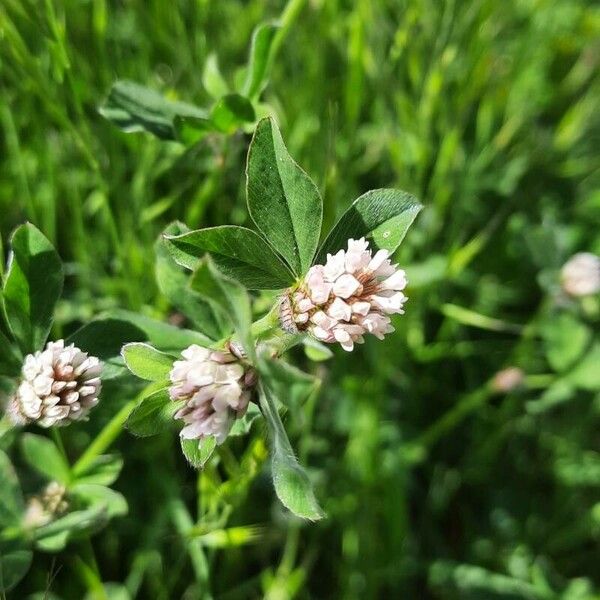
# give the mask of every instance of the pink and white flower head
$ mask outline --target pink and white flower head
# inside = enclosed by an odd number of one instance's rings
[[[25,356],[21,382],[11,403],[7,414],[15,424],[35,423],[43,427],[63,426],[75,421],[86,419],[90,410],[98,403],[98,396],[101,390],[101,382],[100,377],[102,365],[98,358],[90,356],[72,344],[65,347],[63,340],[47,343],[45,350]]]
[[[226,439],[235,419],[245,415],[256,378],[253,371],[244,367],[235,355],[226,351],[216,351],[193,345],[182,352],[183,359],[175,362],[170,373],[170,398],[175,401],[185,400],[185,405],[175,413],[174,418],[183,420],[185,425],[180,434],[183,439],[200,439],[212,435],[220,445]]]
[[[289,297],[295,326],[300,330],[307,330],[316,338],[327,343],[339,342],[345,350],[351,351],[356,343],[364,343],[364,334],[371,333],[380,339],[394,330],[388,314],[404,314],[403,306],[407,299],[403,292],[407,282],[404,271],[391,264],[388,250],[379,250],[373,255],[365,238],[349,240],[347,250],[341,250],[334,255],[328,253],[326,265],[316,265],[310,268],[301,286]]]
[[[600,291],[600,257],[588,252],[584,252],[576,254],[567,261],[562,268],[561,273],[561,283],[565,292],[574,297],[578,297],[596,294]]]

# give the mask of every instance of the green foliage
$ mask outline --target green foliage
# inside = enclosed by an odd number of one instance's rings
[[[175,402],[171,400],[167,389],[161,389],[150,394],[142,399],[138,404],[129,417],[126,423],[127,429],[136,436],[142,437],[155,435],[164,431],[170,426],[173,420],[173,415],[181,406],[181,402]]]
[[[267,383],[261,387],[260,400],[260,405],[268,427],[271,444],[271,467],[274,486],[278,497],[284,506],[296,515],[313,521],[321,519],[325,516],[316,499],[308,476],[295,457],[294,453],[279,415],[272,394]]]
[[[0,526],[6,526],[18,524],[23,508],[23,499],[16,474],[12,465],[8,457],[4,452],[0,451],[0,472],[3,484],[0,489]]]
[[[11,238],[11,253],[2,291],[3,302],[7,320],[11,330],[24,353],[34,352],[42,349],[51,327],[55,305],[61,295],[63,284],[63,271],[62,264],[58,255],[50,242],[37,228],[30,224],[26,224],[17,228]]]
[[[255,117],[254,108],[248,99],[238,94],[227,94],[220,99],[211,110],[211,120],[217,130],[226,133],[232,133],[245,123],[250,123],[254,121]]]
[[[47,438],[38,435],[30,434],[26,434],[21,437],[22,454],[24,459],[30,466],[33,470],[37,471],[43,476],[49,480],[55,480],[66,485],[70,482],[70,467],[66,460],[52,441]]]
[[[392,253],[397,249],[422,206],[414,197],[407,193],[398,190],[383,189],[370,191],[359,197],[342,216],[328,235],[319,251],[316,262],[323,265],[329,252],[333,254],[345,247],[348,239],[366,237],[374,251],[384,249]]]
[[[117,81],[112,87],[105,103],[100,109],[101,115],[114,123],[126,132],[148,131],[162,139],[176,139],[176,132],[175,119],[190,117],[209,124],[208,117],[205,111],[195,106],[182,102],[169,101],[153,90],[131,81]]]
[[[180,223],[176,222],[168,226],[163,234],[155,244],[156,261],[155,272],[158,286],[162,294],[176,307],[202,332],[210,338],[216,340],[226,336],[230,332],[225,324],[213,310],[208,302],[204,301],[199,295],[193,293],[189,286],[189,279],[179,267],[171,256],[172,249],[165,236],[180,235],[188,230]]]
[[[449,600],[550,598],[592,600],[600,594],[597,554],[600,525],[598,462],[599,393],[598,297],[572,298],[561,292],[559,268],[577,251],[600,253],[597,44],[600,28],[596,6],[583,0],[436,2],[429,0],[245,2],[104,2],[4,0],[0,13],[0,237],[4,240],[1,274],[12,230],[28,220],[41,230],[64,260],[66,278],[49,339],[79,340],[84,351],[98,350],[106,360],[102,399],[88,421],[60,430],[70,462],[83,457],[84,474],[128,498],[129,517],[115,519],[88,540],[83,530],[56,556],[39,550],[63,547],[65,530],[38,542],[1,538],[0,577],[7,599],[132,598],[427,598]],[[244,432],[217,448],[201,472],[188,467],[175,430],[138,440],[119,432],[144,383],[127,376],[119,351],[123,343],[140,341],[176,357],[190,342],[209,346],[233,333],[226,314],[189,291],[190,275],[172,261],[160,234],[177,218],[194,229],[232,225],[255,228],[247,209],[243,172],[253,123],[244,122],[231,133],[219,132],[210,119],[212,109],[225,95],[237,93],[251,101],[256,119],[273,116],[291,155],[315,181],[324,201],[321,242],[358,197],[373,188],[403,189],[426,205],[394,257],[408,276],[406,314],[392,319],[397,331],[383,342],[369,340],[349,355],[330,345],[331,360],[315,363],[311,344],[292,349],[285,360],[323,381],[318,395],[308,393],[299,410],[277,403],[298,462],[305,466],[328,516],[316,525],[285,517],[269,480],[268,428],[255,403],[234,427]],[[176,142],[146,132],[124,135],[96,112],[117,78],[139,82],[159,96],[158,103],[186,101],[203,116],[150,115],[147,121]],[[0,520],[7,496],[30,499],[48,482],[24,460],[19,431],[0,422],[0,444],[18,470],[20,480],[0,472]],[[0,310],[0,405],[13,393],[23,356]],[[522,384],[505,393],[493,386],[497,372],[512,365],[523,370]],[[253,95],[256,71],[261,27],[270,34],[267,67]],[[104,471],[95,457],[119,453],[126,459],[122,476],[112,484],[119,463]],[[255,320],[273,303],[273,293],[250,293]],[[260,522],[259,543],[235,546],[239,528],[251,531]],[[90,509],[84,497],[77,497],[69,512]],[[153,248],[158,238],[164,252],[162,263]],[[358,227],[352,237],[370,233]]]
[[[234,226],[221,226],[183,233],[176,237],[167,237],[168,242],[174,246],[173,257],[180,265],[193,270],[198,266],[203,256],[209,253],[222,272],[237,280],[249,289],[278,289],[288,287],[293,281],[293,275],[264,239],[252,230]]]
[[[104,360],[109,360],[119,356],[123,345],[129,342],[148,342],[163,352],[176,352],[192,344],[208,345],[211,339],[198,332],[179,328],[142,315],[122,310],[113,310],[84,326],[67,339],[67,343],[72,343],[84,350]]]
[[[181,447],[184,455],[192,467],[199,469],[203,469],[215,450],[216,446],[216,440],[213,436],[203,438],[200,440],[181,439]]]
[[[27,548],[23,542],[17,541],[16,542],[0,543],[0,592],[4,593],[9,591],[18,584],[25,575],[29,569],[32,561],[33,553]]]
[[[247,71],[243,91],[244,95],[249,98],[253,98],[259,95],[265,85],[270,65],[271,49],[279,26],[274,23],[264,23],[257,26],[253,32]]]
[[[76,479],[78,484],[88,484],[108,486],[114,483],[117,479],[123,467],[123,459],[118,455],[101,455],[96,457],[91,462],[88,467],[82,470],[77,475]]]
[[[252,362],[255,356],[255,349],[251,330],[252,316],[249,296],[244,287],[234,280],[229,278],[216,269],[210,260],[206,259],[198,265],[194,272],[191,283],[191,287],[213,305],[213,309],[222,311],[230,321],[244,350]]]
[[[295,274],[300,275],[305,273],[311,265],[319,241],[322,218],[322,201],[318,190],[310,178],[289,155],[278,128],[273,119],[267,118],[259,122],[255,131],[248,154],[247,169],[247,196],[249,212],[257,226],[269,242],[285,259]]]
[[[128,369],[136,376],[149,381],[167,381],[175,359],[169,355],[159,351],[147,344],[139,343],[131,343],[123,346],[122,351],[123,358]]]

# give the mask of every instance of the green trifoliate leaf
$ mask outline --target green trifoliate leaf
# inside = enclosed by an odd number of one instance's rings
[[[28,223],[17,228],[11,239],[11,253],[2,293],[9,327],[24,353],[34,352],[42,348],[50,331],[54,308],[62,292],[64,275],[61,260],[49,240],[34,226]]]
[[[174,357],[159,351],[147,344],[137,342],[124,345],[122,351],[122,355],[126,365],[133,374],[142,379],[149,381],[163,381],[168,379],[174,361]]]
[[[21,444],[23,457],[30,467],[51,481],[57,481],[63,484],[67,485],[71,478],[71,473],[70,466],[54,443],[48,438],[34,434],[26,433],[21,437]]]
[[[422,207],[415,197],[403,191],[392,189],[376,189],[368,192],[359,197],[342,216],[330,232],[320,248],[315,261],[318,264],[325,264],[328,252],[333,254],[341,249],[345,249],[348,239],[366,237],[374,251],[381,249],[388,250],[391,255],[397,248],[405,237],[406,233]]]
[[[203,109],[187,103],[167,100],[159,93],[154,90],[131,81],[121,80],[114,83],[104,104],[99,110],[100,114],[126,132],[135,132],[146,131],[162,139],[172,140],[176,139],[175,117],[188,117],[209,123],[208,115]]]
[[[277,126],[270,117],[259,121],[249,150],[247,165],[247,198],[249,211],[258,228],[265,236],[269,242],[286,260],[296,275],[303,275],[311,265],[319,240],[322,221],[322,201],[316,186],[310,178],[289,155]]]
[[[252,316],[249,296],[245,288],[236,281],[226,276],[215,267],[210,259],[206,258],[199,265],[192,278],[191,287],[214,305],[215,310],[220,310],[230,320],[242,346],[251,362],[255,362],[255,349],[251,331]]]
[[[19,524],[24,508],[22,494],[17,476],[11,462],[6,454],[0,450],[0,528],[8,526],[14,526]]]
[[[182,223],[174,222],[165,229],[164,234],[157,241],[155,245],[156,258],[155,269],[156,278],[159,288],[169,301],[194,323],[195,327],[213,340],[218,340],[232,333],[227,323],[216,314],[211,305],[190,289],[189,284],[189,276],[173,258],[170,252],[176,250],[169,240],[165,239],[165,236],[176,236],[190,231]]]
[[[148,396],[143,398],[132,412],[126,423],[126,428],[136,436],[143,437],[155,435],[164,431],[171,426],[175,412],[182,406],[183,402],[175,402],[170,399],[168,390],[166,388],[153,393]]]
[[[272,466],[272,475],[276,493],[282,504],[294,514],[305,519],[316,520],[322,518],[324,514],[315,497],[313,489],[307,474],[295,458],[294,453],[276,408],[274,399],[268,386],[260,385],[260,405],[267,423],[271,440]]]
[[[255,29],[253,33],[247,70],[246,77],[242,91],[245,96],[252,99],[259,95],[263,88],[267,78],[270,65],[270,58],[272,43],[280,26],[274,23],[261,23]]]
[[[226,133],[232,133],[241,126],[246,123],[251,123],[256,119],[254,108],[248,99],[238,94],[227,94],[220,99],[214,106],[211,111],[211,122],[217,130]]]
[[[262,237],[250,229],[234,226],[220,226],[188,232],[177,236],[168,236],[167,240],[173,246],[172,255],[179,264],[192,270],[198,267],[203,257],[209,253],[215,263],[224,274],[236,280],[249,289],[279,289],[292,285],[294,276],[285,264]]]
[[[181,438],[180,440],[182,451],[187,460],[191,466],[197,469],[203,469],[205,465],[212,455],[216,447],[216,439],[212,436],[202,438],[199,440]]]

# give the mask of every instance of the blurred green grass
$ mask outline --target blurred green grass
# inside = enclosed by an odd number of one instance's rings
[[[600,112],[600,10],[596,4],[579,0],[360,0],[296,1],[287,6],[290,26],[284,33],[263,100],[275,111],[291,153],[318,183],[324,195],[327,225],[359,194],[374,187],[400,187],[420,197],[427,206],[397,255],[411,281],[407,314],[397,319],[398,334],[333,359],[317,370],[325,379],[322,394],[302,419],[290,420],[296,446],[312,468],[329,519],[318,526],[300,526],[270,507],[269,486],[260,474],[230,497],[235,524],[262,523],[260,544],[220,550],[211,566],[212,591],[217,598],[492,598],[599,598],[600,482],[600,400],[595,349],[600,311],[597,296],[578,303],[563,298],[558,287],[558,268],[577,250],[600,252]],[[0,230],[5,240],[14,225],[29,218],[56,244],[68,268],[67,296],[60,309],[56,336],[115,305],[167,318],[171,310],[158,293],[153,274],[153,242],[166,223],[177,218],[194,227],[246,221],[243,168],[249,136],[213,137],[189,150],[139,134],[125,135],[103,120],[96,111],[115,78],[130,78],[175,98],[209,104],[201,75],[209,53],[216,53],[222,71],[230,82],[245,59],[252,30],[259,21],[280,16],[286,5],[276,1],[1,0],[0,19]],[[119,444],[127,467],[118,484],[131,503],[131,515],[96,538],[96,550],[105,581],[125,581],[144,598],[194,597],[193,574],[168,519],[180,497],[193,504],[195,478],[178,457],[171,437],[139,442],[125,435]],[[509,364],[526,372],[525,386],[507,395],[491,393],[488,380]],[[16,598],[45,589],[47,573],[57,566],[41,556]],[[81,597],[79,585],[68,577],[69,549],[51,589],[64,598]],[[558,364],[547,356],[565,351],[580,327],[587,341],[572,363]],[[258,474],[265,452],[259,437],[249,447],[233,445],[235,456],[256,454]],[[105,419],[125,400],[118,390],[105,403]],[[554,334],[559,314],[568,318],[563,335]],[[586,380],[576,368],[592,360]]]

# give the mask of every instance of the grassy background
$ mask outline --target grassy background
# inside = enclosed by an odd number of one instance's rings
[[[324,196],[327,225],[360,193],[375,187],[400,187],[420,197],[426,206],[396,257],[411,279],[407,315],[396,320],[397,333],[314,368],[324,379],[323,392],[289,423],[295,445],[313,475],[328,519],[314,526],[289,520],[274,501],[265,465],[265,441],[259,427],[250,438],[231,444],[231,454],[197,480],[180,456],[175,434],[139,441],[124,433],[118,444],[127,465],[116,487],[129,499],[131,513],[92,539],[102,580],[123,583],[136,598],[202,598],[209,586],[214,598],[432,598],[599,599],[600,481],[599,298],[571,301],[559,289],[558,268],[577,250],[600,252],[600,112],[600,9],[584,0],[312,0],[287,6],[286,23],[264,100],[277,117],[290,151],[317,182]],[[29,218],[55,242],[68,268],[67,294],[60,307],[56,336],[71,331],[104,308],[122,307],[169,319],[172,312],[153,281],[153,242],[166,223],[177,218],[194,227],[248,221],[244,200],[244,162],[249,136],[212,137],[191,150],[141,134],[126,135],[101,119],[96,110],[115,78],[131,78],[173,97],[210,105],[201,77],[208,55],[215,52],[228,82],[245,62],[252,28],[262,20],[279,17],[286,6],[277,1],[142,0],[0,0],[0,229],[5,241],[14,225]],[[82,598],[90,586],[79,560],[91,550],[73,545],[57,557],[39,555],[15,599],[50,588],[60,599]],[[206,527],[241,526],[240,535],[214,541],[207,576],[194,560],[194,544],[181,536],[185,505]],[[129,398],[129,390],[113,390],[88,426],[68,430],[67,447],[76,456],[94,433]],[[509,394],[494,393],[488,381],[506,366],[519,366],[526,374],[524,385]]]

